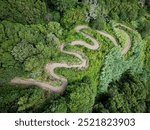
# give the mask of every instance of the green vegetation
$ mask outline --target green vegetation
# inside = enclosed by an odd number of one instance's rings
[[[29,44],[24,41],[22,41],[16,45],[12,50],[12,55],[14,56],[15,60],[17,60],[21,62],[22,62],[27,58],[34,54],[36,54],[36,49],[34,49],[34,47],[30,44]]]
[[[56,10],[61,11],[61,12],[66,10],[72,8],[77,4],[78,0],[68,0],[70,1],[66,0],[54,0],[56,1],[52,0],[48,0],[48,3],[56,9]]]
[[[38,23],[44,20],[45,15],[46,17],[47,10],[46,3],[44,1],[38,0],[37,1],[33,0],[7,0],[5,1],[1,0],[0,3],[0,12],[1,12],[0,16],[0,20],[9,20],[15,22],[26,24]]]
[[[74,112],[136,112],[150,112],[150,4],[149,0],[78,0],[0,0],[0,85],[0,112],[53,112],[51,113],[62,112],[67,113]],[[68,83],[64,92],[60,94],[44,90],[36,85],[29,85],[29,86],[18,84],[12,84],[11,82],[15,77],[19,77],[22,79],[32,79],[33,81],[46,82],[55,87],[59,87],[63,82],[54,78],[51,74],[46,72],[45,68],[48,63],[60,63],[70,65],[70,66],[82,64],[82,62],[76,55],[63,53],[60,47],[61,45],[65,45],[63,51],[79,54],[83,59],[87,61],[87,67],[84,66],[80,68],[70,67],[66,68],[60,67],[55,69],[54,73],[67,79]],[[100,47],[94,50],[83,45],[72,45],[72,42],[79,42],[83,41],[92,46],[95,46],[91,38],[91,37],[98,42]],[[116,39],[118,46],[114,46],[113,39],[107,37],[109,35]],[[78,25],[85,25],[90,28],[86,28],[77,30],[80,26]],[[100,35],[96,30],[103,31]],[[123,51],[127,51],[127,53],[123,55]],[[131,46],[130,48],[129,41],[131,41]]]
[[[109,85],[108,92],[104,94],[97,98],[97,102],[94,107],[94,112],[111,112],[116,113],[116,112],[120,113],[127,112],[129,113],[134,112],[140,113],[138,112],[145,112],[147,108],[146,105],[146,98],[148,93],[147,89],[141,80],[139,76],[132,76],[131,74],[127,73],[126,73],[119,79],[121,80],[113,82]]]
[[[64,14],[64,15],[62,19],[62,23],[61,21],[62,26],[64,26],[64,27],[69,29],[75,27],[77,25],[85,23],[85,18],[86,18],[84,14],[85,10],[81,8],[77,8],[75,9],[71,8],[73,9],[67,10]]]
[[[91,89],[90,91],[90,86],[87,84],[79,83],[81,84],[79,84],[75,86],[70,86],[71,90],[69,90],[70,94],[67,97],[68,102],[67,103],[68,108],[69,112],[90,112],[92,111],[92,107],[94,103],[94,99]]]

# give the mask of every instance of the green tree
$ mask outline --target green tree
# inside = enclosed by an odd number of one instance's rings
[[[31,112],[29,111],[33,112],[39,109],[45,101],[46,99],[45,95],[43,90],[39,89],[33,89],[31,92],[26,94],[25,92],[23,96],[19,98],[18,105],[18,112],[26,112],[24,111],[28,112],[26,111]]]
[[[18,62],[22,62],[27,58],[33,55],[34,54],[36,54],[36,50],[33,46],[33,45],[30,44],[23,40],[24,41],[22,41],[14,47],[12,51],[12,55],[14,56],[15,60],[20,61]]]
[[[91,89],[90,91],[90,88],[88,84],[82,83],[80,84],[78,84],[70,86],[69,85],[70,89],[69,91],[68,89],[69,92],[67,96],[67,102],[68,112],[91,112],[92,110],[92,108],[94,101],[95,96],[93,94]]]
[[[57,10],[61,11],[61,12],[74,7],[78,2],[78,0],[48,0],[48,3],[56,9]],[[52,4],[53,5],[51,5],[51,4]]]
[[[0,84],[0,105],[1,103],[0,108],[0,112],[4,112],[2,113],[9,112],[17,112],[18,107],[17,102],[19,95],[21,95],[21,93],[20,89],[12,87],[12,86],[5,85],[1,86]]]
[[[47,12],[46,3],[44,1],[38,0],[37,1],[33,0],[6,0],[8,1],[4,0],[1,0],[0,3],[0,20],[10,20],[14,22],[20,22],[18,23],[28,24],[37,23],[43,20],[44,20],[45,17]]]
[[[111,0],[107,1],[109,0],[98,0],[99,6],[99,14],[103,15],[101,16],[106,16],[110,19],[121,20],[125,21],[129,21],[134,20],[139,18],[139,15],[143,15],[143,13],[139,13],[144,11],[143,6],[142,8],[139,4],[139,0]]]
[[[104,30],[106,27],[106,22],[104,18],[105,17],[99,16],[94,20],[91,20],[90,25],[92,28],[99,30]]]
[[[86,23],[85,22],[86,16],[85,18],[84,11],[85,11],[84,8],[77,8],[73,9],[73,8],[69,10],[68,10],[65,12],[63,17],[61,23],[64,27],[68,29],[72,28],[77,25],[80,24]]]
[[[58,113],[66,113],[67,111],[67,105],[66,101],[64,97],[59,97],[58,95],[58,97],[47,104],[48,108],[47,106],[46,109],[44,112]]]
[[[46,98],[43,90],[39,89],[27,88],[23,88],[19,86],[17,87],[9,85],[4,85],[0,86],[0,112],[32,112],[37,111],[38,113],[38,110],[42,105]]]
[[[122,74],[123,73],[128,69],[129,69],[129,65],[128,65],[126,60],[125,62],[123,55],[121,53],[121,49],[119,48],[114,48],[107,54],[109,55],[106,55],[104,66],[102,72],[102,74],[100,76],[100,85],[102,88],[101,87],[101,92],[106,92],[107,90],[107,86],[108,88],[109,83],[115,80],[118,80]]]
[[[136,112],[134,113],[142,112],[146,112],[147,107],[146,106],[146,100],[148,92],[148,90],[145,86],[145,85],[141,79],[140,76],[134,76],[130,74],[126,73],[121,77],[119,81],[115,81],[110,84],[108,90],[108,92],[98,97],[97,102],[95,107],[94,112],[102,112],[107,110],[107,111],[116,113],[117,112],[122,112],[120,113],[129,112]],[[100,104],[103,107],[96,107]]]

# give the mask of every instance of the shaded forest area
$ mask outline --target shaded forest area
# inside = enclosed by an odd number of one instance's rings
[[[0,112],[46,112],[53,113],[62,112],[66,113],[77,112],[95,112],[99,113],[106,112],[110,112],[118,113],[129,112],[139,113],[150,112],[150,0],[0,0]],[[59,47],[63,42],[66,46],[65,50],[75,50],[83,53],[89,58],[89,67],[85,70],[59,68],[55,71],[60,75],[62,75],[68,79],[68,87],[62,95],[53,93],[50,91],[46,91],[35,86],[26,87],[18,85],[11,85],[10,82],[14,77],[23,77],[43,81],[48,81],[57,86],[59,83],[54,80],[45,73],[43,69],[48,62],[67,62],[71,63],[80,62],[79,59],[67,54],[61,53]],[[79,25],[87,25],[91,28],[84,30],[84,33],[90,34],[103,44],[100,50],[94,52],[86,48],[70,46],[69,45],[73,40],[82,39],[85,41],[90,42],[91,41],[73,29]],[[137,31],[131,31],[124,29],[132,39],[132,46],[128,53],[122,57],[120,48],[114,47],[110,40],[103,36],[99,35],[95,30],[104,30],[116,38],[122,48],[128,39],[127,35],[122,31],[116,29],[117,23],[121,23]]]

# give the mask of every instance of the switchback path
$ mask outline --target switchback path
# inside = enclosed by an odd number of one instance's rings
[[[61,63],[51,63],[46,64],[45,68],[45,72],[49,75],[47,76],[51,76],[56,80],[57,80],[61,81],[61,85],[57,87],[56,87],[52,85],[48,82],[45,82],[32,79],[23,79],[25,78],[16,77],[13,79],[12,79],[10,83],[12,84],[16,84],[28,86],[34,85],[32,86],[37,86],[41,88],[46,90],[50,90],[52,92],[62,94],[66,88],[68,83],[68,81],[66,78],[55,73],[55,69],[58,68],[69,68],[67,69],[73,68],[84,69],[88,67],[88,58],[82,54],[78,52],[73,52],[65,51],[64,49],[64,45],[63,43],[60,47],[60,51],[63,53],[70,55],[72,55],[80,59],[81,61],[82,62],[78,64]],[[72,44],[69,45],[75,46],[80,45],[78,46],[83,46],[87,48],[92,50],[96,50],[99,48],[100,48],[101,43],[100,43],[93,37],[81,31],[84,29],[90,28],[89,27],[85,25],[80,25],[82,26],[78,26],[75,28],[76,32],[78,32],[80,33],[85,37],[91,40],[92,42],[93,43],[88,43],[82,40],[76,40],[70,43]],[[118,44],[115,38],[109,34],[103,31],[100,31],[96,30],[96,32],[110,39],[115,46],[118,46]],[[128,42],[122,52],[122,54],[126,54],[131,46],[131,40],[129,36],[128,38]]]

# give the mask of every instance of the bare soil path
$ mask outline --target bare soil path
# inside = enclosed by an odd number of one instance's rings
[[[68,81],[66,78],[55,73],[55,69],[58,68],[69,68],[67,69],[73,68],[84,69],[88,67],[88,58],[82,54],[82,55],[78,52],[73,52],[65,51],[64,49],[64,45],[63,43],[60,47],[60,51],[66,54],[75,56],[81,60],[81,63],[77,64],[61,63],[51,63],[46,64],[45,68],[45,72],[49,75],[47,76],[51,76],[56,80],[57,80],[61,81],[61,85],[57,87],[56,87],[52,85],[48,82],[45,82],[32,79],[26,79],[18,77],[16,77],[13,79],[12,79],[10,83],[12,84],[16,84],[28,86],[34,85],[46,90],[50,90],[52,92],[62,94],[66,88],[68,83]],[[93,43],[88,43],[82,40],[76,40],[70,43],[72,44],[69,45],[77,46],[75,45],[83,46],[87,48],[92,50],[96,50],[100,47],[101,43],[100,43],[93,37],[89,35],[82,32],[83,28],[84,29],[90,28],[86,25],[76,26],[75,30],[80,33],[85,37],[91,40],[92,42]],[[99,34],[104,36],[110,39],[115,46],[118,46],[118,44],[115,38],[109,34],[103,31],[100,31],[96,30]],[[128,42],[122,52],[122,54],[126,54],[131,46],[131,40],[129,36],[128,38]]]

